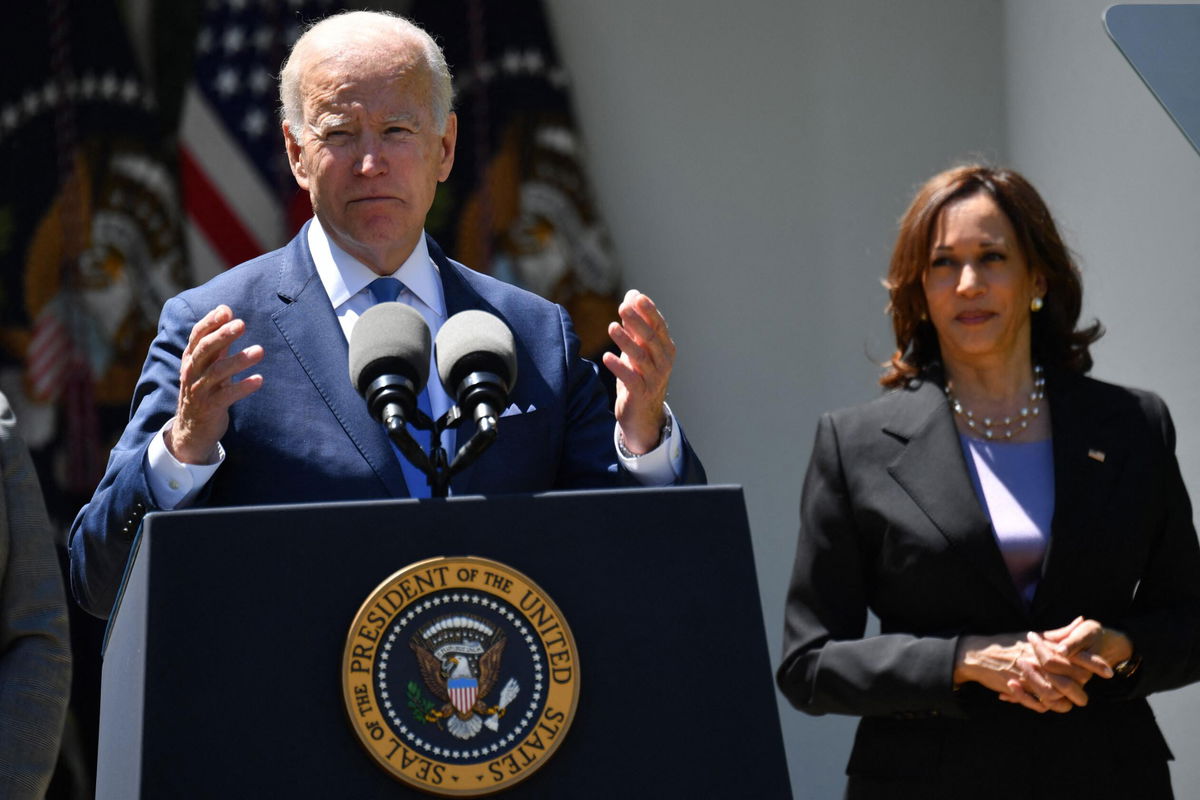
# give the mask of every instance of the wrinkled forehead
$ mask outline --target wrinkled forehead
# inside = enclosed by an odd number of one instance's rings
[[[393,35],[386,37],[368,34],[342,37],[315,42],[303,55],[300,88],[305,118],[309,119],[315,110],[333,104],[352,101],[358,93],[384,85],[395,90],[398,99],[410,100],[424,104],[429,99],[432,83],[432,77],[419,44]]]

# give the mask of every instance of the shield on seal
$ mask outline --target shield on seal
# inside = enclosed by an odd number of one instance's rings
[[[447,683],[447,687],[451,702],[455,709],[464,714],[470,713],[476,702],[478,683],[475,677],[451,677]]]

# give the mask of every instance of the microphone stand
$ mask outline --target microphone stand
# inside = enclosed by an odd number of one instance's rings
[[[418,409],[411,416],[410,422],[416,429],[432,431],[431,444],[428,454],[422,452],[419,444],[408,430],[403,417],[398,414],[387,418],[386,429],[389,437],[405,457],[425,474],[432,498],[447,498],[451,478],[475,461],[498,437],[498,425],[495,416],[485,415],[478,420],[476,432],[458,450],[452,462],[448,460],[447,452],[441,443],[441,435],[445,430],[456,429],[462,424],[463,416],[458,405],[453,405],[436,423]]]

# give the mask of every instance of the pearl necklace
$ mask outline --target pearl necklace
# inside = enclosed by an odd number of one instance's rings
[[[973,431],[980,432],[987,441],[998,438],[1009,440],[1026,429],[1032,419],[1038,417],[1040,413],[1039,401],[1045,398],[1043,367],[1036,364],[1033,369],[1034,376],[1033,389],[1029,396],[1030,405],[1023,407],[1013,416],[1005,416],[1001,419],[993,419],[989,416],[978,420],[972,411],[965,408],[961,402],[954,394],[949,381],[944,388],[944,392],[955,414],[963,418],[967,427]]]

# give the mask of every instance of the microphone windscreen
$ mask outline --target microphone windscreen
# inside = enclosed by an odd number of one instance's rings
[[[507,384],[507,390],[511,392],[517,378],[517,361],[514,337],[507,325],[495,315],[479,310],[467,310],[454,315],[444,323],[438,334],[435,346],[435,357],[439,376],[449,395],[455,398],[459,382],[471,372],[486,371],[498,374]]]
[[[414,382],[416,392],[421,392],[428,378],[431,346],[430,330],[420,312],[402,303],[384,302],[370,307],[357,321],[352,331],[349,344],[349,375],[360,395],[372,381],[384,374],[398,374]]]

